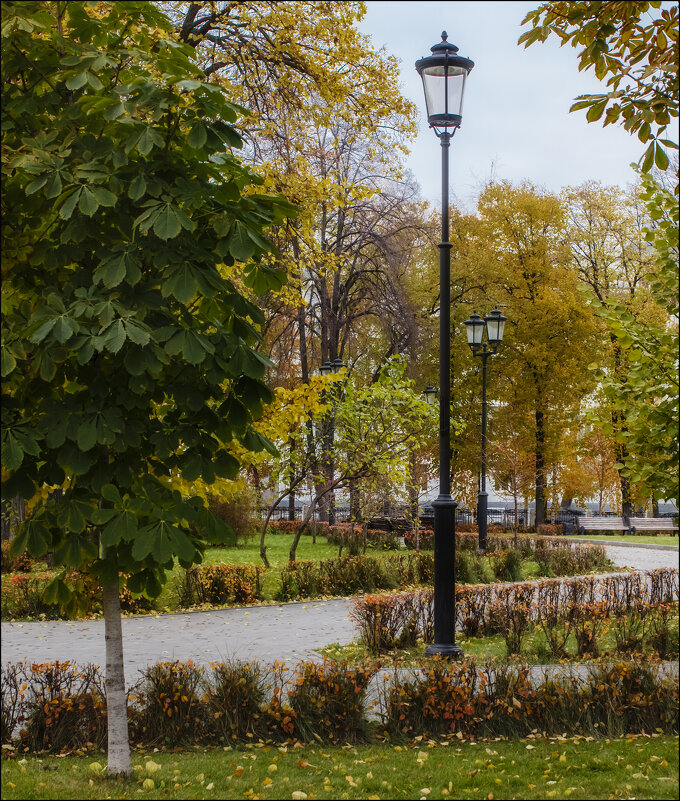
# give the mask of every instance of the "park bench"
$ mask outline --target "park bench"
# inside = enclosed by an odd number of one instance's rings
[[[672,518],[634,518],[632,517],[628,519],[632,536],[641,531],[669,532],[672,537],[678,532],[678,526],[674,525]]]
[[[582,536],[587,531],[621,531],[625,534],[628,532],[629,526],[622,517],[605,517],[601,516],[595,517],[584,517],[579,517],[578,524],[578,534]]]

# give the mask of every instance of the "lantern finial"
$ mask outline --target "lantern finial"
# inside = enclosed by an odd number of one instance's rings
[[[441,37],[443,41],[447,41],[448,37],[448,35],[446,31],[442,31],[441,36]]]

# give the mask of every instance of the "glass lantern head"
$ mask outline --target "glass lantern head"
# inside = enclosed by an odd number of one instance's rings
[[[424,391],[425,398],[428,405],[434,405],[436,401],[436,397],[437,391],[433,386],[429,385]]]
[[[504,327],[507,317],[503,316],[498,308],[495,308],[491,313],[484,318],[486,324],[488,340],[491,346],[498,347],[503,339]]]
[[[332,372],[336,374],[340,372],[341,369],[346,369],[347,365],[339,358],[335,358],[332,363],[331,361],[331,366]]]
[[[458,55],[458,48],[447,40],[447,34],[444,30],[441,35],[443,40],[431,47],[431,55],[418,60],[415,65],[423,82],[429,127],[446,129],[461,127],[463,99],[466,79],[474,64],[471,60]]]
[[[319,367],[319,371],[322,376],[326,376],[330,374],[333,369],[331,364],[328,360]]]
[[[474,349],[482,345],[483,334],[485,325],[484,319],[474,311],[470,318],[464,322],[466,328],[468,345]]]

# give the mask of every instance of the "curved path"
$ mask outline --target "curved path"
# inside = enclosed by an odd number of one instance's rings
[[[240,607],[209,611],[154,615],[124,618],[123,629],[126,678],[130,683],[136,680],[138,671],[155,662],[190,659],[205,664],[234,657],[245,660],[257,659],[270,664],[277,660],[295,663],[302,659],[319,658],[313,651],[332,642],[349,643],[357,636],[348,615],[353,599],[342,598],[325,601],[311,601],[245,608]],[[104,665],[104,620],[73,621],[54,621],[16,623],[2,622],[2,656],[4,661],[15,662],[24,659],[41,663],[58,660]],[[678,566],[678,550],[620,547],[607,544],[608,557],[617,565],[647,570],[664,566]]]

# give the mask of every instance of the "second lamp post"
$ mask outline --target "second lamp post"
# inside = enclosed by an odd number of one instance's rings
[[[474,356],[480,357],[482,361],[482,455],[481,478],[477,509],[478,535],[478,548],[480,552],[485,553],[487,540],[487,526],[488,494],[486,490],[487,429],[486,370],[487,361],[490,356],[495,354],[503,338],[504,328],[506,319],[497,308],[483,319],[475,311],[466,322],[468,343]],[[483,336],[485,327],[487,332],[488,348]]]

